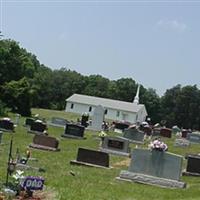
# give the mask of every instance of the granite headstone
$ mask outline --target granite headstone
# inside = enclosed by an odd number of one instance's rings
[[[121,171],[119,179],[120,179],[137,182],[165,187],[174,188],[183,188],[187,185],[186,184],[180,181],[181,172],[182,168],[182,162],[183,158],[181,156],[166,152],[158,151],[155,150],[151,151],[147,149],[135,149],[132,153],[132,157],[130,166],[129,167],[128,171]]]
[[[101,131],[102,130],[102,126],[104,119],[104,115],[105,111],[103,107],[104,106],[98,105],[95,109],[92,116],[92,123],[90,128],[89,126],[89,129],[97,131]]]
[[[96,167],[109,168],[109,154],[104,152],[92,150],[83,148],[79,148],[78,150],[77,159],[75,160],[70,161],[71,164],[74,164],[83,165]]]
[[[123,156],[130,156],[130,152],[129,141],[126,139],[121,138],[117,137],[104,137],[104,138],[101,145],[100,150],[100,151],[113,154]]]
[[[52,117],[51,121],[48,123],[50,125],[60,127],[65,127],[67,123],[71,123],[69,121],[63,118],[56,117]]]
[[[28,146],[33,148],[45,150],[55,151],[59,151],[61,149],[58,149],[59,142],[56,138],[43,135],[35,135],[33,139],[33,143]]]
[[[44,122],[40,120],[37,120],[35,121],[31,124],[30,129],[28,132],[33,133],[40,134],[44,134],[44,130],[45,132],[47,128],[46,122],[45,124]]]
[[[200,143],[200,132],[191,132],[193,133],[188,133],[186,139],[187,137],[187,141],[188,140],[192,143]]]
[[[0,119],[0,130],[8,132],[14,132],[14,123],[9,119],[11,118],[2,118],[4,119]]]
[[[65,129],[65,130],[64,134],[60,135],[63,137],[71,138],[80,139],[84,139],[84,135],[85,127],[77,124],[66,124]]]
[[[144,138],[145,134],[144,132],[139,130],[135,127],[136,128],[132,127],[134,128],[129,128],[124,130],[124,132],[123,137],[129,140],[129,142],[139,144],[143,144],[144,142]]]

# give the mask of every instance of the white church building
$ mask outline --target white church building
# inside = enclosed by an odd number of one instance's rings
[[[93,112],[96,107],[96,106],[100,105],[104,107],[105,111],[105,119],[110,119],[116,121],[126,121],[132,123],[141,122],[145,121],[147,116],[147,112],[144,104],[139,104],[139,92],[140,86],[138,86],[137,92],[133,102],[128,102],[110,99],[91,96],[86,95],[74,94],[66,100],[66,107],[65,111],[79,114],[88,113],[91,117],[93,114]]]

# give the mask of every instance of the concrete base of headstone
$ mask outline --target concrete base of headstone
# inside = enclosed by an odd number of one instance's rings
[[[58,148],[56,148],[45,146],[32,143],[32,144],[29,145],[30,148],[41,149],[41,150],[54,151],[60,151],[60,149]]]
[[[61,125],[50,122],[47,122],[48,125],[56,127],[65,128],[65,125]]]
[[[86,137],[80,137],[72,135],[62,134],[61,137],[75,139],[86,139]]]
[[[7,129],[0,128],[0,131],[6,132],[10,132],[14,133],[16,131]]]
[[[116,129],[115,127],[114,131],[115,133],[119,133],[122,134],[123,132],[124,131],[120,129]]]
[[[125,156],[130,157],[130,153],[123,152],[111,150],[110,149],[106,149],[101,147],[98,149],[102,152],[104,152],[110,154],[121,156]]]
[[[200,177],[200,174],[198,173],[196,173],[184,171],[182,173],[183,176],[196,176]]]
[[[102,166],[89,163],[79,161],[75,160],[71,160],[70,163],[71,164],[82,165],[90,167],[94,167],[107,169],[111,169],[113,167],[106,167]]]
[[[152,176],[136,173],[131,172],[127,171],[123,171],[125,170],[121,171],[120,176],[116,178],[118,180],[122,180],[132,182],[144,183],[145,184],[153,185],[161,187],[172,188],[184,188],[186,187],[186,183],[179,181],[167,179]]]
[[[27,132],[32,134],[43,135],[45,134],[42,132],[29,130]]]
[[[190,142],[187,140],[183,138],[179,138],[181,139],[176,139],[174,143],[174,146],[177,147],[186,147],[190,146]]]

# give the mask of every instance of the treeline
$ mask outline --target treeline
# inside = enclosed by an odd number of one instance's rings
[[[75,71],[71,71],[70,69],[62,68],[58,70],[53,70],[48,67],[43,65],[37,60],[36,56],[26,51],[26,49],[20,47],[18,43],[12,40],[0,40],[0,114],[4,113],[4,108],[8,108],[13,112],[19,113],[25,116],[29,116],[31,113],[31,107],[35,107],[62,110],[65,108],[65,100],[74,93],[83,94],[132,102],[136,92],[138,84],[131,78],[123,78],[116,80],[110,80],[100,75],[95,75],[85,76]],[[167,90],[163,96],[159,97],[154,89],[147,89],[141,86],[140,93],[140,103],[144,103],[146,105],[147,111],[153,123],[162,121],[164,123],[168,126],[177,125],[185,128],[200,129],[200,91],[196,85],[182,87],[178,85],[168,90]]]

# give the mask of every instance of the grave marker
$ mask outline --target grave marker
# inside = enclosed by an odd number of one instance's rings
[[[159,151],[154,150],[152,151],[145,149],[135,149],[132,154],[131,164],[130,165],[128,171],[121,171],[120,176],[118,179],[137,182],[164,187],[175,188],[183,188],[187,185],[186,184],[180,181],[181,172],[182,166],[182,158],[181,156],[170,153]]]
[[[77,159],[75,160],[70,161],[71,164],[85,165],[87,166],[98,167],[105,168],[109,168],[109,154],[108,154],[104,152],[92,150],[83,148],[79,148],[78,150]]]
[[[43,135],[35,135],[33,139],[33,143],[28,146],[34,148],[39,149],[53,151],[58,151],[61,149],[58,149],[59,142],[56,138]]]
[[[187,137],[186,139],[190,141],[192,143],[200,143],[200,132],[191,132],[193,133],[189,133],[188,132]]]
[[[123,133],[125,129],[126,129],[131,125],[129,123],[123,122],[115,122],[114,131],[114,132],[119,133]]]
[[[35,119],[33,118],[26,118],[24,125],[25,126],[30,126],[34,123]]]
[[[167,138],[171,138],[172,132],[172,130],[168,128],[161,128],[160,131],[160,136],[167,137]]]
[[[30,129],[28,132],[38,134],[44,134],[44,130],[45,132],[47,128],[47,125],[43,122],[41,120],[37,120],[35,121],[31,124]]]
[[[179,138],[175,140],[174,145],[174,146],[179,147],[188,147],[190,144],[190,142],[184,138]]]
[[[90,127],[89,128],[89,129],[97,131],[101,131],[102,130],[102,126],[104,119],[104,115],[105,111],[103,107],[100,105],[98,105],[95,109],[92,116],[92,123]]]
[[[192,154],[194,155],[188,155],[187,158],[187,164],[186,171],[183,172],[183,175],[199,176],[200,176],[200,155],[196,155]]]
[[[102,146],[100,147],[100,151],[113,154],[117,155],[126,156],[130,156],[130,154],[129,141],[126,139],[121,138],[117,137],[104,137],[104,140],[102,142]]]
[[[4,119],[0,119],[0,130],[8,132],[14,132],[14,124],[11,120],[10,118],[2,118]]]
[[[66,124],[65,130],[64,134],[60,135],[63,137],[71,138],[80,139],[85,139],[84,136],[85,127],[80,125],[74,124]]]
[[[0,131],[0,144],[2,144],[2,137],[3,133],[4,132]]]
[[[144,143],[144,139],[145,133],[139,130],[135,127],[131,128],[129,128],[124,130],[124,133],[123,138],[125,138],[129,140],[129,142],[138,144],[142,144]]]

